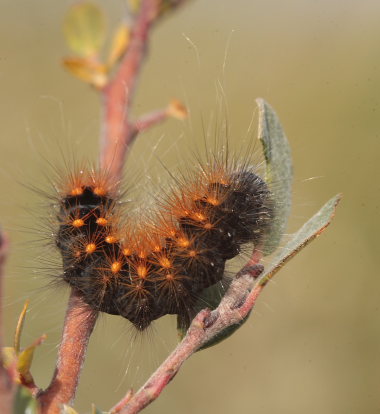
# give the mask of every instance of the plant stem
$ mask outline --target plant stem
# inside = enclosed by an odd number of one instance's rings
[[[4,266],[7,258],[8,248],[8,240],[6,236],[5,236],[0,229],[0,412],[3,414],[11,414],[13,411],[13,398],[15,390],[15,385],[12,379],[12,375],[10,373],[3,365],[3,359],[1,350],[3,346],[3,321],[2,314],[3,302],[2,304],[3,296],[4,272]]]
[[[84,303],[79,292],[72,288],[64,324],[62,339],[59,349],[57,363],[53,378],[48,388],[39,394],[38,398],[41,405],[41,414],[58,414],[62,404],[70,404],[74,399],[79,379],[80,372],[85,358],[88,342],[96,321],[98,313]]]

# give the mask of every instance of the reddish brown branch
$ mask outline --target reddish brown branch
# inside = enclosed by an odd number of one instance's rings
[[[166,120],[170,115],[167,109],[159,109],[143,116],[134,122],[133,126],[132,127],[136,132],[137,133],[144,131]]]
[[[41,406],[41,410],[42,414],[58,414],[62,404],[70,404],[74,399],[79,379],[80,372],[85,358],[88,342],[96,321],[98,312],[91,309],[88,305],[84,303],[78,291],[72,290],[65,319],[62,340],[59,349],[56,369],[52,380],[48,388],[38,396]]]
[[[232,282],[226,294],[223,298],[218,308],[211,312],[210,310],[202,310],[194,319],[184,339],[149,379],[141,389],[132,397],[129,391],[127,396],[115,406],[111,413],[130,414],[138,413],[157,398],[165,387],[176,374],[185,360],[210,340],[220,333],[229,326],[241,323],[252,309],[259,295],[264,287],[264,285],[256,284],[253,290],[251,290],[255,280],[263,272],[263,266],[258,264],[262,256],[257,248],[253,253],[250,260],[241,270]]]
[[[128,414],[137,413],[157,398],[165,387],[176,374],[184,361],[194,353],[202,344],[204,333],[204,321],[210,314],[210,310],[202,310],[194,319],[188,331],[186,336],[180,344],[175,349],[171,354],[149,379],[141,389],[133,396],[122,410],[120,410],[119,404],[115,407],[119,407],[118,411],[111,410],[112,414],[119,412],[122,414]]]
[[[7,258],[8,246],[8,240],[6,236],[0,231],[0,412],[5,414],[9,414],[13,413],[13,398],[15,390],[15,385],[12,379],[12,375],[3,365],[2,351],[3,341],[3,321],[2,316],[3,302],[2,304],[3,296],[4,272],[4,266]]]
[[[114,77],[103,90],[103,97],[104,117],[102,125],[101,148],[101,158],[100,162],[101,168],[107,169],[116,182],[120,180],[127,153],[138,131],[134,128],[129,119],[129,112],[139,72],[147,51],[150,29],[158,14],[159,0],[142,0],[139,14],[136,19],[133,29],[130,43],[127,52],[122,60],[118,69]]]

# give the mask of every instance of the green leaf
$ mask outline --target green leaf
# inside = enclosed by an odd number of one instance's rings
[[[259,281],[260,284],[266,284],[282,267],[286,263],[313,240],[317,237],[327,228],[334,216],[336,208],[340,201],[342,196],[338,194],[330,200],[293,235],[290,240],[279,252],[274,258],[270,265],[265,270]]]
[[[281,268],[281,267],[323,232],[330,223],[334,216],[336,208],[341,198],[341,195],[337,195],[330,200],[292,236],[291,240],[286,245],[273,260],[269,267],[263,273],[255,284],[265,285]],[[246,322],[250,315],[250,312],[242,321],[237,324],[230,325],[207,342],[199,349],[201,350],[216,345],[230,336]]]
[[[43,335],[38,339],[31,345],[22,351],[18,356],[17,368],[19,372],[23,379],[23,383],[27,384],[34,383],[33,378],[30,372],[31,365],[33,360],[34,352],[37,346],[41,345],[42,342],[46,339],[46,335]]]
[[[125,53],[128,47],[130,39],[130,28],[123,22],[117,29],[112,40],[109,56],[107,62],[107,66],[110,68],[118,62],[122,57]]]
[[[263,248],[264,255],[268,255],[275,251],[279,244],[282,236],[285,232],[291,207],[292,185],[293,170],[290,146],[277,116],[273,109],[267,102],[260,98],[256,100],[259,108],[259,129],[258,134],[261,141],[266,162],[266,181],[272,193],[273,197],[275,212],[275,217]]]
[[[246,317],[242,319],[240,323],[231,325],[226,328],[217,334],[207,342],[201,347],[198,350],[198,351],[206,349],[216,345],[223,341],[229,337],[245,323],[248,319],[251,313],[252,312],[249,312]]]
[[[14,400],[13,410],[13,414],[38,414],[39,410],[38,409],[38,403],[34,398],[29,390],[23,386],[19,386],[17,389]]]
[[[82,1],[71,6],[65,18],[63,27],[64,33],[68,46],[76,53],[83,57],[93,57],[98,55],[100,49],[104,43],[106,31],[106,26],[105,17],[101,9],[93,3]]]

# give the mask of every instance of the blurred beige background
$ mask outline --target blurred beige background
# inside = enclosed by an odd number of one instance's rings
[[[167,178],[160,161],[170,168],[187,159],[193,136],[202,139],[202,118],[209,120],[222,83],[234,147],[238,147],[255,111],[254,99],[260,95],[269,101],[279,114],[292,146],[295,166],[294,201],[290,230],[294,231],[328,199],[339,191],[345,195],[333,224],[327,232],[292,261],[264,292],[250,321],[230,339],[191,358],[157,402],[147,409],[147,413],[195,413],[224,414],[237,412],[335,414],[380,412],[379,382],[380,378],[380,281],[376,263],[379,257],[380,57],[380,2],[373,0],[266,0],[196,0],[166,19],[154,31],[149,59],[142,73],[135,114],[165,105],[174,96],[189,104],[193,117],[188,125],[172,120],[141,137],[134,148],[127,174],[143,181],[159,172],[163,184]],[[95,158],[97,151],[99,105],[96,93],[60,68],[60,60],[67,52],[61,32],[61,21],[70,1],[52,2],[47,0],[21,1],[2,0],[0,18],[0,114],[1,136],[0,167],[0,221],[12,238],[12,251],[7,270],[5,306],[6,343],[10,344],[18,314],[26,297],[32,301],[22,342],[25,346],[42,333],[47,333],[48,339],[36,353],[33,372],[39,385],[46,386],[52,374],[68,291],[46,289],[46,274],[59,274],[59,262],[38,239],[47,235],[37,218],[51,214],[47,208],[39,208],[41,199],[22,184],[44,187],[42,176],[52,171],[47,162],[60,162],[62,155]],[[89,412],[91,401],[104,410],[118,401],[130,385],[137,387],[174,346],[176,339],[174,318],[160,319],[152,332],[134,340],[128,323],[116,317],[102,316],[92,337],[75,408],[81,413]],[[110,28],[123,13],[125,4],[120,0],[97,2],[107,9]]]

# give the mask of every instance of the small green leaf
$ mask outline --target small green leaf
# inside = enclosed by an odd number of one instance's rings
[[[263,248],[264,255],[268,255],[275,251],[279,244],[282,236],[285,232],[291,207],[293,169],[292,164],[291,152],[289,144],[276,113],[270,105],[262,99],[256,99],[259,109],[259,129],[258,134],[261,141],[266,162],[266,181],[272,193],[275,209],[275,217]]]
[[[19,386],[16,392],[14,400],[13,410],[13,414],[38,414],[39,410],[37,401],[34,398],[31,393],[27,388],[23,386]]]
[[[63,28],[65,37],[69,47],[76,53],[83,57],[94,57],[98,55],[99,51],[103,44],[105,39],[106,29],[105,17],[101,9],[96,5],[94,3],[82,1],[71,6],[65,18]]]
[[[107,62],[108,67],[111,68],[116,63],[120,60],[125,53],[128,47],[130,39],[130,28],[124,23],[117,28],[112,41],[108,59]]]
[[[206,349],[216,345],[223,341],[229,337],[245,323],[248,319],[251,313],[252,312],[249,312],[246,317],[242,319],[240,323],[231,325],[226,328],[217,334],[207,342],[201,347],[198,350],[198,351]]]
[[[330,200],[293,235],[290,240],[279,252],[274,258],[270,265],[266,268],[259,280],[259,284],[266,284],[282,267],[286,263],[313,240],[317,237],[327,228],[334,216],[336,208],[340,201],[342,196],[338,194]]]
[[[33,359],[35,348],[40,345],[46,339],[46,335],[43,335],[38,339],[31,345],[18,354],[18,358],[17,367],[18,371],[22,377],[25,384],[34,383],[33,378],[30,372],[30,370]]]

